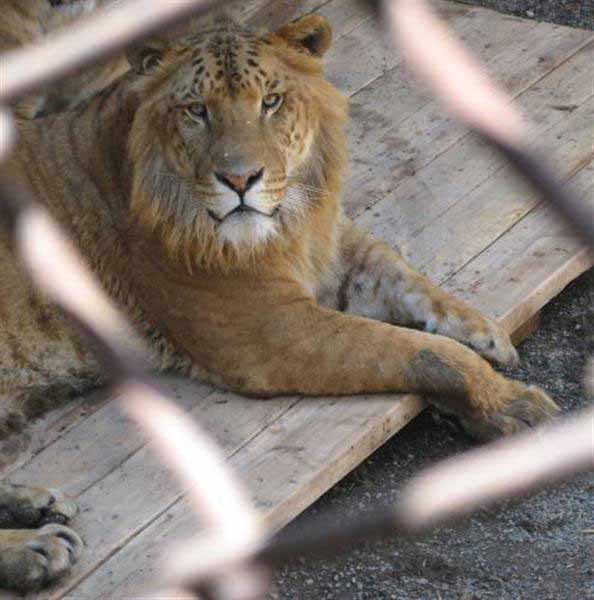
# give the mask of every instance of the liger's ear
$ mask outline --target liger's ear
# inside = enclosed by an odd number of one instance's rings
[[[276,32],[276,35],[286,40],[290,45],[298,47],[305,50],[314,56],[319,57],[324,55],[331,45],[332,39],[332,29],[327,19],[319,15],[312,14],[300,18],[295,21],[284,26]]]
[[[151,74],[162,62],[164,54],[162,50],[156,47],[148,46],[139,46],[128,49],[127,54],[127,58],[133,70],[137,73],[141,75]]]

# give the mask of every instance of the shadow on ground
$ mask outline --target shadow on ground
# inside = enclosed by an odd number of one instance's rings
[[[327,599],[470,600],[496,599],[549,600],[582,600],[594,597],[594,478],[582,477],[574,481],[497,512],[484,510],[459,528],[444,528],[417,542],[394,541],[363,546],[338,560],[318,562],[298,561],[278,574],[278,598],[317,600]],[[396,502],[406,481],[422,469],[445,457],[467,450],[473,443],[447,423],[426,412],[403,430],[290,526],[298,528],[302,522],[332,511],[345,521],[354,519],[384,504]],[[572,284],[544,310],[541,328],[519,348],[523,367],[509,374],[542,386],[568,411],[588,404],[582,390],[582,379],[586,356],[594,351],[594,271],[590,271]]]

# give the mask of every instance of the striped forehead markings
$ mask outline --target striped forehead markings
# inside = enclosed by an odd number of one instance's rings
[[[232,31],[225,29],[214,29],[208,32],[208,37],[204,37],[205,32],[200,36],[193,37],[192,72],[191,79],[188,83],[193,93],[201,95],[206,87],[218,86],[224,80],[231,93],[248,87],[251,79],[256,85],[274,89],[279,86],[278,73],[267,73],[258,60],[261,56],[260,52],[265,41],[249,33]],[[207,61],[209,57],[213,59],[210,66]]]

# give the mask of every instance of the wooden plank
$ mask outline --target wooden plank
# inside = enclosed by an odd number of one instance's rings
[[[482,229],[489,228],[488,235],[497,236],[531,208],[530,193],[519,185],[496,151],[473,135],[466,138],[443,154],[401,187],[395,198],[390,196],[362,214],[356,221],[362,227],[396,247],[418,267],[424,267],[429,275],[439,281],[442,275],[433,266],[439,261],[451,271],[461,266],[460,261],[467,260],[486,243],[492,241],[467,228],[468,211],[482,212],[475,225]],[[569,177],[590,156],[591,142],[587,132],[591,129],[593,68],[590,58],[593,45],[589,45],[561,67],[540,81],[536,89],[522,95],[519,102],[525,113],[531,116],[529,126],[530,134],[540,147],[557,148],[560,176]],[[555,110],[560,103],[579,107],[572,112]],[[470,245],[454,243],[455,248],[450,246],[458,237],[467,238]],[[505,201],[510,209],[506,213],[500,208]]]
[[[465,128],[448,117],[419,84],[406,65],[399,64],[351,97],[353,123],[350,129],[352,173],[345,196],[345,205],[351,217],[360,213],[366,193],[371,193],[371,204],[377,201],[390,190],[394,182],[411,175],[466,134]],[[487,24],[482,12],[460,16],[449,24],[455,34],[464,39],[473,52],[487,67],[492,75],[499,79],[504,78],[506,71],[497,67],[507,54],[517,55],[523,49],[526,39],[532,39],[530,34],[538,27],[534,22],[522,21],[508,25],[498,20]],[[514,95],[522,91],[527,83],[526,79],[514,79],[515,87],[509,91]],[[528,84],[536,74],[530,70]]]
[[[511,339],[514,346],[519,346],[524,341],[535,333],[539,329],[541,322],[541,311],[537,312],[511,334]]]
[[[11,476],[11,482],[27,484],[46,482],[75,497],[96,482],[110,473],[146,444],[144,436],[136,425],[121,413],[117,403],[109,402],[65,434]],[[215,392],[208,386],[170,378],[164,381],[165,388],[184,410],[189,411],[195,408],[204,407],[208,399]]]
[[[68,590],[144,527],[162,514],[182,496],[182,489],[171,477],[168,469],[154,459],[149,447],[138,441],[137,428],[119,413],[116,404],[111,404],[114,413],[97,420],[86,420],[80,427],[85,433],[65,436],[65,447],[58,444],[47,449],[36,463],[27,466],[12,479],[21,483],[50,481],[78,499],[83,516],[76,528],[86,541],[87,548],[72,577],[66,583]],[[263,401],[242,398],[232,394],[216,391],[196,400],[194,396],[195,383],[182,380],[172,380],[169,384],[186,388],[178,391],[178,399],[194,405],[189,414],[214,437],[225,454],[230,457],[282,415],[297,401],[293,398]],[[86,429],[93,425],[99,428],[99,437],[107,438],[105,442],[98,442],[96,437]],[[83,455],[69,451],[75,443],[84,443]],[[47,598],[45,591],[38,598]],[[102,467],[106,461],[111,469]],[[119,419],[114,427],[113,417]],[[61,591],[56,589],[55,594],[60,595]],[[123,453],[118,449],[124,445]]]
[[[272,30],[300,16],[314,12],[318,13],[326,17],[332,25],[334,41],[347,34],[364,21],[370,18],[369,10],[362,3],[355,0],[259,0],[245,5],[239,5],[237,9],[239,18],[255,26],[264,26]]]
[[[264,24],[269,27],[273,28],[283,23],[288,19],[314,11],[327,17],[332,25],[334,33],[334,42],[326,57],[327,75],[345,94],[351,95],[401,62],[401,57],[395,52],[384,36],[378,35],[377,26],[371,15],[358,0],[305,0],[298,2],[287,0],[276,2],[264,2],[238,9],[241,16],[250,22]],[[456,30],[461,27],[460,32],[472,27],[472,21],[463,17],[474,14],[474,9],[466,7],[457,7],[444,0],[434,0],[435,8],[442,19]],[[365,69],[353,69],[353,64],[359,64],[363,55],[365,59]]]
[[[331,0],[252,0],[251,2],[237,3],[236,14],[239,20],[243,21],[255,26],[262,26],[272,30],[302,15],[316,11],[329,2]]]
[[[15,443],[18,443],[18,454],[8,457],[3,455],[0,461],[0,480],[7,478],[15,471],[22,468],[36,456],[40,454],[44,449],[61,438],[83,420],[107,404],[112,398],[106,390],[101,389],[70,401],[63,407],[54,410],[38,420],[28,425],[27,430],[19,435]]]
[[[273,529],[279,528],[300,512],[417,414],[424,405],[421,400],[410,396],[361,396],[351,398],[329,399],[307,399],[300,402],[231,459],[230,463],[241,476],[251,492],[256,506],[262,511],[263,517]],[[182,499],[160,519],[150,526],[69,594],[66,598],[118,598],[129,597],[146,585],[147,576],[153,569],[169,539],[182,539],[198,529],[190,508]],[[328,430],[328,423],[332,423],[332,436]]]
[[[402,187],[416,180],[443,195],[442,177],[435,180],[427,175],[417,176],[469,133],[464,128],[444,114],[441,108],[433,102],[427,104],[406,73],[397,68],[388,78],[387,84],[391,90],[402,88],[396,97],[408,96],[407,90],[412,89],[410,99],[402,103],[402,113],[398,101],[390,109],[389,96],[375,93],[375,86],[382,87],[383,81],[376,82],[368,94],[365,89],[352,99],[356,102],[353,112],[359,121],[353,130],[352,138],[353,158],[353,173],[345,194],[345,206],[349,215],[355,217],[372,206],[389,203],[402,196]],[[521,31],[520,27],[511,41],[498,48],[492,41],[497,29],[495,20],[487,21],[484,13],[491,17],[489,11],[481,11],[473,20],[475,27],[473,36],[467,37],[472,54],[493,56],[487,63],[487,71],[516,98],[592,41],[592,35],[588,32],[557,27],[549,36],[540,24]],[[477,148],[466,146],[474,162]],[[415,97],[419,98],[419,110],[414,110]],[[490,156],[485,155],[484,163],[489,164]],[[374,105],[376,95],[379,99],[377,109]],[[433,167],[432,172],[436,172],[441,162]],[[491,45],[486,53],[484,44]],[[395,124],[389,129],[390,120]],[[514,60],[518,66],[510,65]]]
[[[517,329],[535,314],[570,282],[594,264],[592,248],[585,247],[576,237],[570,227],[545,204],[540,204],[504,235],[475,258],[445,284],[444,288],[466,299],[480,310],[500,320],[508,330]],[[576,175],[570,183],[578,197],[594,209],[594,162],[590,164]]]
[[[423,272],[436,281],[442,281],[449,277],[506,231],[526,214],[538,203],[539,197],[534,191],[521,181],[512,169],[506,166],[480,185],[464,196],[419,232],[404,232],[401,238],[406,254],[414,258],[414,264]],[[594,151],[592,147],[592,136],[586,133],[592,126],[592,116],[594,112],[594,96],[567,118],[542,134],[539,141],[545,147],[554,148],[556,143],[562,143],[555,153],[555,164],[558,177],[565,182],[591,161]]]
[[[349,33],[369,18],[369,11],[363,2],[356,0],[335,0],[326,3],[315,12],[326,17],[332,26],[334,34],[334,41],[343,36]]]
[[[347,33],[335,41],[326,56],[326,73],[329,79],[347,96],[351,96],[402,62],[402,56],[395,51],[387,37],[379,32],[376,22],[371,16],[367,17],[360,17],[356,20],[360,23]],[[457,31],[460,27],[465,28],[471,26],[471,21],[466,16],[474,14],[475,10],[454,5],[449,2],[440,0],[435,2],[436,10],[445,23]],[[350,8],[356,0],[345,0],[344,5]],[[336,10],[345,10],[337,6]],[[325,8],[329,11],[330,5]]]

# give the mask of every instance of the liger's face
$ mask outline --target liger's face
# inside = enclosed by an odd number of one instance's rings
[[[327,164],[339,164],[343,144],[342,129],[346,112],[343,97],[324,79],[319,59],[330,46],[331,30],[325,18],[311,14],[272,33],[257,35],[225,19],[213,25],[190,27],[191,34],[171,40],[160,39],[132,51],[129,58],[139,77],[132,82],[139,102],[131,132],[130,150],[134,171],[133,209],[143,222],[160,231],[170,251],[183,254],[189,264],[199,256],[240,258],[290,229],[297,220],[308,215],[321,201]]]
[[[266,40],[237,29],[220,29],[198,37],[191,46],[177,49],[178,55],[169,66],[170,92],[154,104],[152,118],[161,120],[167,168],[192,183],[196,211],[211,222],[221,240],[237,245],[262,241],[274,235],[281,221],[305,209],[306,194],[290,179],[307,159],[317,124],[309,107],[307,94],[296,75],[291,72],[275,52],[275,48]]]

